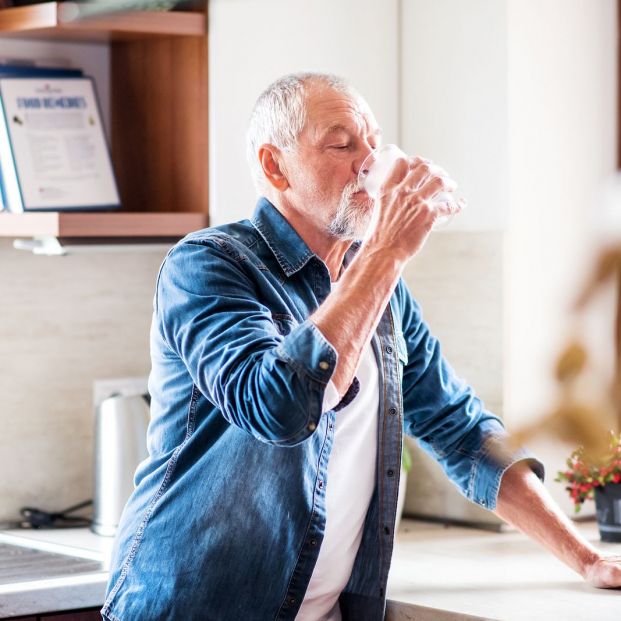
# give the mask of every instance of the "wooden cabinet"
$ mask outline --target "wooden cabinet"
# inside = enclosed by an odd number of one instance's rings
[[[105,42],[110,46],[111,132],[111,154],[123,207],[121,212],[96,213],[55,212],[16,214],[0,213],[0,236],[41,236],[103,238],[173,238],[208,225],[208,182],[207,15],[201,12],[142,12],[118,13],[74,21],[63,21],[62,3],[47,2],[36,5],[0,10],[0,36],[60,41]]]

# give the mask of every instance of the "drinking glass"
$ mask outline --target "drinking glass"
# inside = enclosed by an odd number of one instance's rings
[[[379,191],[388,176],[396,161],[400,158],[407,159],[408,156],[396,145],[392,144],[387,144],[369,153],[363,162],[359,170],[358,179],[359,187],[363,188],[371,198],[377,199],[379,195]],[[448,192],[439,192],[432,197],[432,204],[454,200],[454,196]],[[443,227],[452,219],[453,215],[439,217],[435,220],[433,228],[435,229]],[[449,176],[441,169],[436,166],[436,171],[432,168],[433,172],[440,172],[445,176]]]

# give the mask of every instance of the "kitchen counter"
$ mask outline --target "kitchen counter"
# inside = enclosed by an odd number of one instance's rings
[[[393,620],[440,621],[456,621],[464,619],[463,614],[502,621],[618,621],[621,617],[621,590],[596,589],[586,584],[581,577],[524,535],[513,529],[500,533],[410,520],[403,520],[395,544],[387,591],[388,599],[411,603],[437,610],[421,612],[414,617],[393,615]],[[576,524],[583,536],[605,553],[621,555],[621,544],[600,543],[596,522],[590,522]],[[446,611],[439,616],[437,608]]]
[[[0,544],[27,546],[43,551],[102,562],[102,570],[74,575],[0,584],[0,619],[16,616],[92,607],[98,607],[102,605],[107,581],[109,561],[113,539],[96,535],[86,528],[42,530],[14,530],[0,531]]]
[[[580,577],[517,531],[491,532],[406,519],[402,521],[395,545],[387,592],[389,600],[387,621],[464,621],[468,619],[489,619],[501,621],[617,621],[621,614],[621,591],[595,589],[585,584]],[[18,543],[35,546],[41,549],[102,561],[104,571],[75,576],[0,585],[0,618],[37,613],[100,606],[103,601],[112,539],[98,536],[83,528],[41,531],[17,530],[0,532],[0,543]],[[600,544],[596,523],[590,522],[577,525],[584,536],[606,552],[621,555],[621,544]],[[394,600],[411,605],[398,605]]]

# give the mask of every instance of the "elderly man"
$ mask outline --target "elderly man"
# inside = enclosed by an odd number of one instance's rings
[[[379,145],[380,131],[366,102],[340,78],[319,74],[297,74],[277,80],[258,98],[247,135],[250,164],[261,196],[252,219],[200,231],[187,236],[168,253],[157,280],[151,338],[152,371],[149,382],[153,413],[148,435],[149,457],[136,472],[136,489],[125,510],[117,537],[103,617],[111,621],[243,621],[341,619],[379,621],[384,618],[386,585],[392,552],[403,432],[418,438],[467,498],[493,511],[537,539],[596,586],[621,586],[621,568],[576,535],[569,521],[553,504],[542,486],[543,466],[524,449],[513,454],[502,446],[506,435],[499,419],[486,410],[471,388],[456,377],[422,319],[420,309],[400,277],[405,266],[423,245],[437,217],[460,211],[460,201],[432,205],[432,197],[455,188],[422,158],[397,161],[375,204],[358,186],[357,177],[363,159]]]

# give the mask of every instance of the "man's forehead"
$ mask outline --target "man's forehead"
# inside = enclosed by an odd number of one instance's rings
[[[315,86],[310,88],[306,99],[307,113],[307,122],[308,128],[314,134],[326,135],[343,131],[347,132],[363,130],[370,135],[382,133],[369,106],[361,97],[345,92],[337,91],[329,87],[319,87]]]

